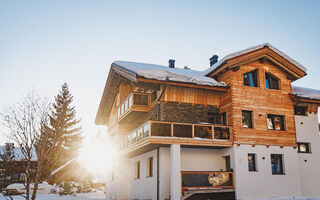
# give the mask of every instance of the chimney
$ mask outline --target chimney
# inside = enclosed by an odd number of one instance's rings
[[[189,70],[191,69],[187,66],[184,66],[184,69]]]
[[[169,59],[169,68],[175,68],[175,60],[171,59]]]
[[[218,56],[217,55],[213,55],[209,60],[210,60],[210,67],[212,67],[218,60]]]

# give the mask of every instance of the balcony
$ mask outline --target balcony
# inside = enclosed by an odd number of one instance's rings
[[[120,105],[117,109],[117,119],[119,123],[124,119],[130,120],[128,122],[129,124],[131,119],[132,120],[136,119],[136,117],[138,117],[142,114],[147,112],[150,110],[152,98],[153,94],[139,93],[131,93],[127,98],[122,101]]]
[[[123,137],[120,142],[120,148],[129,153],[129,152],[137,150],[139,148],[149,145],[158,145],[179,144],[189,146],[200,146],[223,147],[232,147],[232,131],[230,126],[207,124],[176,123],[176,122],[149,121]]]
[[[187,192],[189,195],[192,190],[197,191],[201,190],[222,189],[234,189],[234,172],[220,171],[181,171],[181,181],[182,193],[184,196]]]

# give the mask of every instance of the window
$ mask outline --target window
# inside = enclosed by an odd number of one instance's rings
[[[157,91],[153,91],[151,94],[151,101],[152,103],[157,100]]]
[[[131,134],[127,135],[127,145],[129,146],[131,143]]]
[[[153,157],[149,157],[147,160],[147,177],[152,177],[153,175]]]
[[[279,130],[283,131],[284,129],[284,116],[280,115],[274,115],[268,114],[267,117],[267,121],[268,129],[271,130]]]
[[[138,129],[137,134],[137,141],[140,141],[142,138],[142,134],[143,130],[142,132],[142,127]]]
[[[299,142],[297,143],[298,147],[298,153],[311,153],[310,144],[311,143],[301,143]]]
[[[130,95],[128,99],[128,104],[129,108],[132,107],[132,95]]]
[[[281,154],[271,154],[271,160],[272,174],[284,174],[283,159],[283,155]]]
[[[146,123],[143,128],[143,132],[145,133],[143,133],[144,137],[145,138],[149,136],[149,123]]]
[[[265,80],[266,88],[269,89],[274,89],[279,90],[279,82],[277,78],[276,78],[272,75],[268,73],[266,73],[265,76]]]
[[[294,111],[295,115],[307,116],[307,106],[294,106]]]
[[[247,111],[243,110],[242,113],[242,127],[245,128],[251,128],[253,127],[252,122],[252,111]]]
[[[12,176],[12,180],[19,180],[20,178],[20,174],[18,173],[13,173]]]
[[[220,119],[219,118],[220,124],[225,125],[227,125],[226,112],[222,113],[219,115]]]
[[[128,99],[126,99],[124,103],[124,108],[126,112],[129,108],[128,105]]]
[[[125,110],[124,109],[124,104],[122,102],[121,107],[121,116],[123,114]]]
[[[257,171],[256,162],[256,154],[249,153],[248,156],[248,167],[249,171]]]
[[[135,166],[135,179],[140,179],[140,161],[136,161]]]
[[[134,94],[134,104],[137,105],[148,105],[148,95],[144,94]]]
[[[257,74],[257,70],[256,70],[243,74],[243,78],[244,84],[245,86],[258,87]]]
[[[137,139],[136,135],[137,137],[136,131],[135,131],[131,133],[131,144],[137,143],[136,142],[136,137]]]

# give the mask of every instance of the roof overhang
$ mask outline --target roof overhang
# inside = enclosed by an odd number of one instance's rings
[[[306,68],[279,50],[272,46],[268,44],[263,44],[265,45],[261,45],[238,52],[225,57],[209,70],[205,71],[205,74],[211,77],[218,76],[227,70],[231,69],[236,68],[242,65],[256,60],[267,61],[271,62],[276,65],[288,74],[288,77],[294,81],[306,75]]]
[[[100,102],[96,116],[95,120],[95,124],[100,125],[106,125],[109,119],[109,115],[120,84],[121,80],[127,80],[133,84],[138,83],[151,84],[155,84],[168,85],[186,87],[210,90],[223,92],[227,92],[229,86],[213,86],[201,85],[189,83],[170,81],[164,81],[149,79],[139,76],[135,73],[129,70],[123,68],[114,63],[112,63],[105,86]]]
[[[318,104],[320,107],[320,99],[314,99],[298,96],[300,95],[293,94],[289,94],[290,97],[292,101],[298,102],[309,103],[314,104]]]

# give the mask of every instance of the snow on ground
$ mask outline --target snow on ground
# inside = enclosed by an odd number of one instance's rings
[[[77,193],[74,195],[68,195],[60,196],[56,194],[41,194],[37,195],[37,200],[98,200],[105,199],[105,195],[104,192],[100,191],[96,192],[86,193]],[[20,196],[13,196],[13,199],[16,200],[24,200],[24,197]],[[7,200],[1,193],[0,195],[0,200]]]
[[[311,198],[295,197],[271,197],[273,198],[258,199],[247,199],[250,200],[320,200],[320,198]]]

